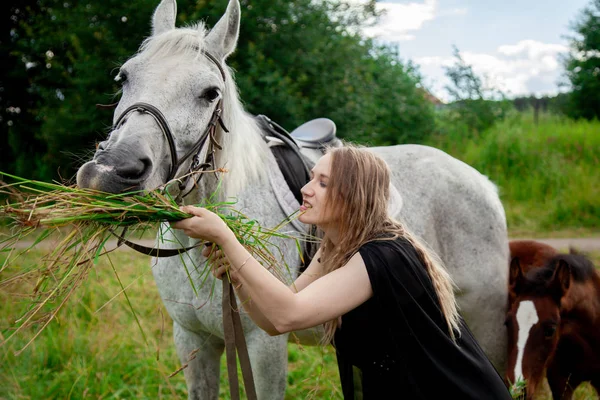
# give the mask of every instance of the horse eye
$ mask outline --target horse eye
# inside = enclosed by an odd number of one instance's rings
[[[114,80],[122,85],[123,84],[124,84],[127,79],[127,75],[124,71],[120,71],[116,77],[115,76]]]
[[[205,99],[210,102],[214,102],[219,96],[220,95],[218,90],[214,88],[210,88],[203,93],[201,97],[204,99]]]
[[[548,325],[543,328],[544,337],[548,339],[552,338],[554,335],[556,331],[556,325]]]

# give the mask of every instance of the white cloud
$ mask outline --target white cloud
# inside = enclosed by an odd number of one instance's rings
[[[559,60],[559,55],[568,51],[568,47],[558,44],[551,44],[530,40],[522,40],[515,44],[499,46],[495,52],[490,54],[469,52],[461,52],[461,56],[467,64],[472,66],[475,73],[482,78],[490,86],[501,90],[510,96],[529,95],[552,95],[558,92],[557,83],[562,70]],[[449,82],[445,76],[444,66],[453,65],[455,61],[453,57],[422,57],[413,60],[421,66],[421,71],[432,88],[432,92],[444,100],[449,100],[444,88]]]
[[[542,57],[547,54],[554,54],[564,52],[568,49],[566,46],[559,44],[547,44],[532,40],[526,39],[528,40],[523,40],[514,45],[503,45],[498,47],[498,53],[508,56],[526,56],[533,59]]]
[[[386,11],[376,26],[368,28],[363,31],[368,37],[377,37],[387,42],[395,42],[411,40],[416,38],[411,32],[421,29],[424,23],[432,20],[436,17],[437,9],[437,0],[424,0],[424,2],[396,3],[382,2],[377,2],[377,9]]]
[[[467,15],[468,13],[468,9],[465,7],[461,7],[463,8],[457,8],[451,9],[447,11],[443,11],[439,14],[444,16],[448,15],[450,16],[457,15]]]

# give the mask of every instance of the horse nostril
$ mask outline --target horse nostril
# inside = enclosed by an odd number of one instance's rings
[[[130,180],[138,180],[142,178],[148,174],[151,168],[152,164],[149,158],[140,159],[123,160],[121,165],[116,168],[117,175],[125,179]]]
[[[106,140],[97,144],[96,150],[97,149],[99,151],[104,151],[106,149],[108,141]]]

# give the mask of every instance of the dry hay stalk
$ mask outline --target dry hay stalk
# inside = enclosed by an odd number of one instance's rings
[[[136,192],[121,194],[111,194],[66,185],[28,180],[4,173],[13,183],[8,184],[0,180],[0,194],[14,200],[0,207],[0,220],[9,220],[9,234],[0,234],[0,289],[14,288],[16,282],[29,282],[32,288],[28,295],[31,301],[26,310],[8,330],[13,331],[0,342],[0,347],[18,332],[28,327],[41,325],[31,340],[19,352],[23,351],[55,317],[76,289],[82,285],[99,258],[111,251],[104,248],[114,228],[127,227],[130,232],[143,232],[151,228],[157,228],[161,222],[177,221],[192,216],[181,211],[178,204],[166,191],[158,190],[146,193]],[[271,242],[275,238],[294,239],[301,255],[299,236],[281,231],[297,214],[287,218],[274,228],[266,229],[234,208],[235,202],[212,202],[214,194],[200,205],[220,215],[252,255],[281,279],[291,274],[287,266],[282,267],[277,261],[282,259],[281,253],[276,257],[270,249],[280,250]],[[10,275],[8,267],[30,250],[56,236],[60,239],[33,267],[10,269]],[[33,241],[24,249],[18,249],[16,245],[34,236]],[[200,273],[202,285],[208,275],[208,262]],[[194,284],[189,273],[190,283],[195,290]]]

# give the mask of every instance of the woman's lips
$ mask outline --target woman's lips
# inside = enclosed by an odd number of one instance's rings
[[[309,202],[304,201],[302,205],[300,207],[300,211],[305,211],[313,207],[312,206]]]

